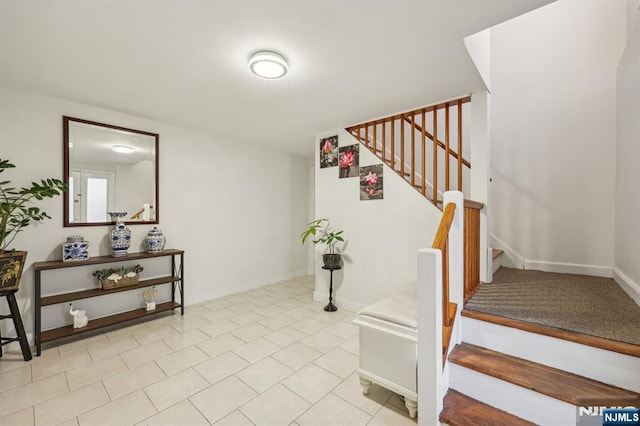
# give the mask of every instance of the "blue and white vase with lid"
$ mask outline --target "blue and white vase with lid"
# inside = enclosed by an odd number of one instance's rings
[[[165,238],[161,230],[154,226],[153,229],[149,231],[144,241],[146,251],[149,253],[158,253],[164,251],[165,242]]]
[[[124,256],[128,254],[128,250],[131,244],[131,230],[125,226],[123,219],[127,214],[127,212],[110,212],[108,213],[116,223],[111,233],[111,245],[114,257]]]

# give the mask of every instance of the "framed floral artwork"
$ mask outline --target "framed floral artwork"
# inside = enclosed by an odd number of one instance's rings
[[[350,146],[340,147],[339,150],[339,178],[357,177],[359,172],[359,145],[355,144]]]
[[[360,167],[359,171],[360,183],[360,200],[368,200],[383,199],[383,164]]]
[[[338,135],[320,139],[320,168],[333,167],[338,166]]]

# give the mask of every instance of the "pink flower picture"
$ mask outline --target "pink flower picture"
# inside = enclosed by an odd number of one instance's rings
[[[320,140],[320,168],[322,168],[338,166],[338,135],[329,137]]]
[[[357,144],[343,147],[339,147],[339,178],[357,177],[359,168],[359,145]]]
[[[351,152],[346,152],[340,156],[339,163],[341,168],[348,168],[352,166],[353,164],[355,159],[355,155]]]
[[[377,165],[360,167],[359,175],[360,177],[360,200],[370,200],[383,199],[383,167],[382,163]]]
[[[376,184],[378,180],[378,176],[372,172],[369,172],[364,178],[365,183],[367,183],[367,185],[372,185]]]

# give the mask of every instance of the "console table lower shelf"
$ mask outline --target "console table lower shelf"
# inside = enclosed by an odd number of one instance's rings
[[[86,327],[79,328],[75,328],[71,325],[43,331],[41,335],[41,342],[47,342],[66,337],[78,335],[87,332],[114,325],[117,325],[132,320],[141,318],[162,312],[172,310],[177,308],[181,308],[181,304],[176,302],[168,302],[156,304],[156,309],[151,311],[147,311],[143,308],[95,319],[89,321]]]
[[[35,274],[34,289],[34,331],[36,351],[36,355],[41,356],[42,343],[48,342],[67,337],[76,336],[92,331],[180,308],[180,314],[184,316],[184,251],[175,249],[167,249],[158,253],[139,252],[116,257],[112,256],[97,256],[86,260],[70,262],[57,261],[37,262],[33,265]],[[155,258],[166,258],[170,258],[169,273],[163,276],[141,280],[137,284],[109,289],[103,289],[95,287],[95,280],[92,284],[93,288],[50,295],[42,295],[43,288],[42,275],[43,271],[81,267],[85,267],[85,274],[88,267],[94,265],[138,261]],[[156,309],[148,311],[144,308],[136,309],[90,320],[85,327],[75,329],[69,325],[42,331],[42,307],[47,306],[64,304],[78,300],[87,299],[118,293],[123,293],[161,285],[171,285],[171,301],[156,304]],[[176,297],[176,292],[179,296],[179,303]]]

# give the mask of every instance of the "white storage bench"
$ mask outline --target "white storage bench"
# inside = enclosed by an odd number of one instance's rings
[[[411,418],[415,418],[417,412],[417,284],[413,283],[401,290],[397,295],[379,301],[360,311],[354,321],[359,327],[360,352],[358,372],[364,395],[368,393],[371,384],[375,383],[403,396]]]

